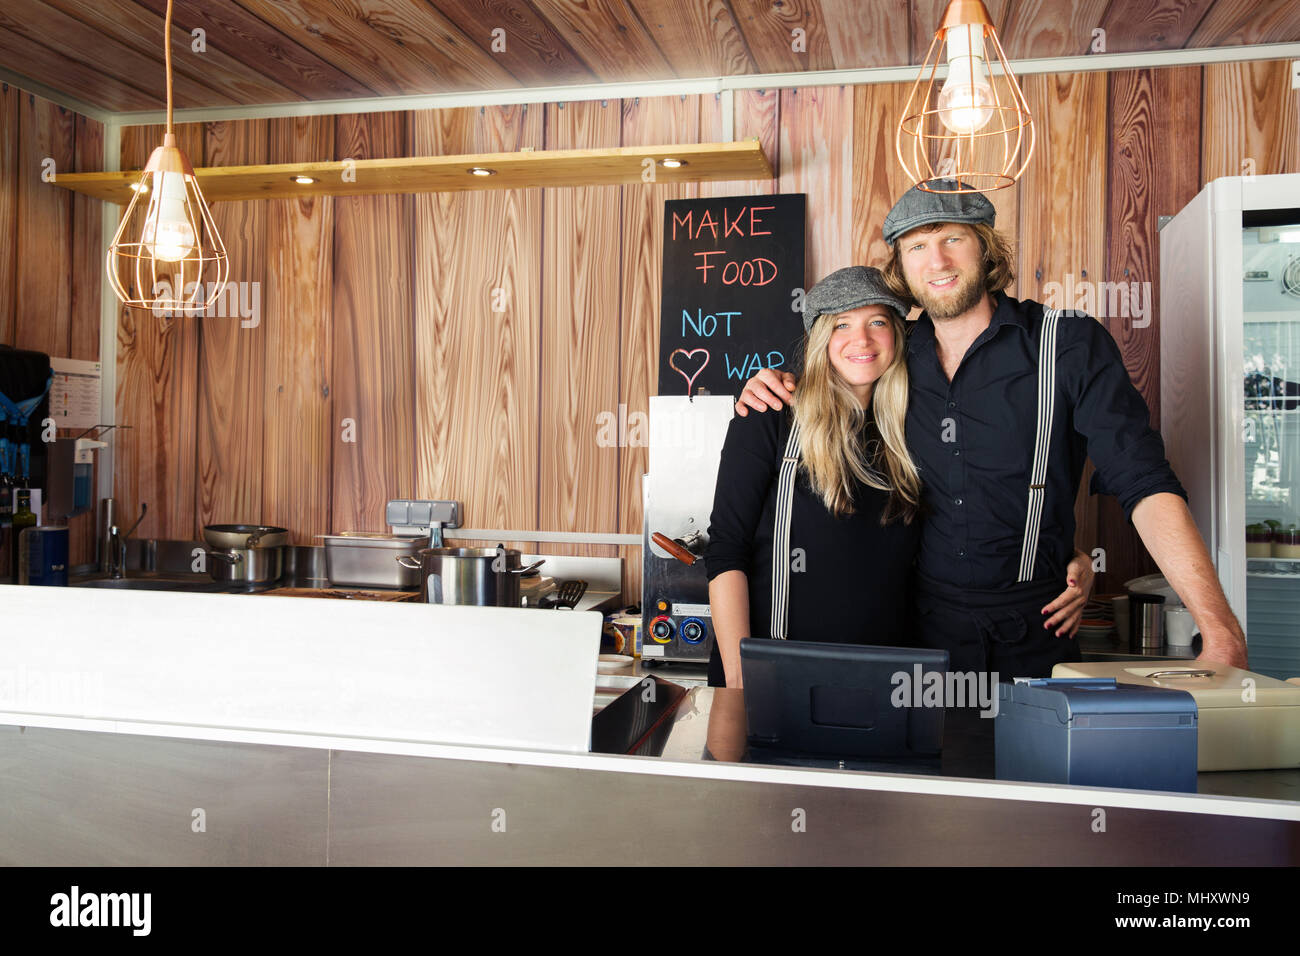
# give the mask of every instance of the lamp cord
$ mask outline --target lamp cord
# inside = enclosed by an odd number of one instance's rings
[[[170,47],[173,7],[173,0],[168,0],[166,9],[164,38],[166,73],[167,122],[166,133],[171,134],[173,130],[173,106],[171,45]]]

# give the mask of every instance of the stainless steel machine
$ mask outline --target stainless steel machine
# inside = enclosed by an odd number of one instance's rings
[[[721,450],[734,409],[731,396],[658,396],[650,398],[649,472],[643,478],[643,623],[642,662],[707,662],[714,639],[704,558]]]

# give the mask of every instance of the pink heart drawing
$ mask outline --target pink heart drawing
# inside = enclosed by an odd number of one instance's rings
[[[691,396],[693,383],[700,374],[709,363],[709,351],[704,348],[698,348],[689,352],[682,348],[677,348],[670,354],[669,365],[686,379],[687,383],[686,395]],[[674,363],[674,359],[680,353],[689,360],[702,353],[704,357],[702,364],[693,374],[689,375]]]

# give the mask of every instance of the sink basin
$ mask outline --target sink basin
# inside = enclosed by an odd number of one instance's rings
[[[173,578],[139,576],[119,578],[94,578],[70,582],[70,587],[98,589],[129,590],[186,591],[197,592],[216,592],[226,589],[225,585],[205,579],[187,580],[180,580]]]

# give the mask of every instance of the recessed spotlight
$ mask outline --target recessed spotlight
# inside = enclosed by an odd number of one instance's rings
[[[317,181],[315,178],[304,175],[297,175],[290,177],[295,184],[305,185],[312,184]]]
[[[468,173],[477,176],[490,176],[496,174],[496,170],[482,167],[472,167],[467,170]]]
[[[665,158],[659,161],[661,165],[666,168],[679,168],[687,164],[686,161],[674,158]]]
[[[140,193],[148,193],[149,187],[146,183],[140,182],[130,183],[130,187],[133,192]]]

